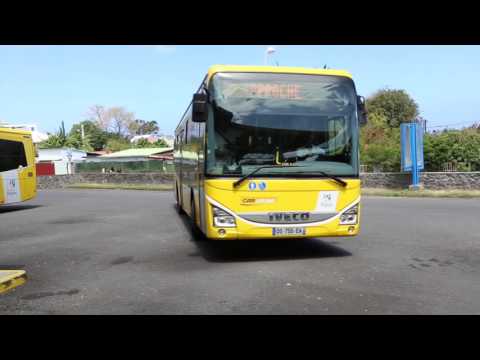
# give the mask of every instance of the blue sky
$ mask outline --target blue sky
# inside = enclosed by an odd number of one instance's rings
[[[72,124],[84,120],[87,109],[94,104],[109,106],[122,106],[135,113],[138,119],[157,120],[162,131],[171,134],[208,68],[211,64],[263,65],[265,46],[256,45],[248,46],[147,46],[134,46],[0,46],[0,120],[16,124],[37,124],[41,131],[55,132],[63,119],[68,131]],[[284,66],[322,67],[326,64],[329,68],[346,69],[352,73],[359,93],[365,97],[384,87],[406,90],[419,103],[421,115],[428,120],[428,126],[442,126],[452,124],[466,125],[480,121],[480,93],[477,88],[480,83],[480,46],[290,46],[274,46],[277,50],[270,60]]]

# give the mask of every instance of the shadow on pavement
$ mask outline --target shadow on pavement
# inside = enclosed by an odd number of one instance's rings
[[[323,258],[351,256],[352,253],[334,245],[319,239],[294,239],[248,240],[228,240],[222,241],[206,239],[200,235],[193,234],[187,216],[181,215],[180,217],[187,231],[189,232],[191,241],[196,245],[197,251],[189,256],[201,256],[211,262],[230,262],[253,261],[265,261],[292,260],[306,258]]]
[[[284,239],[280,240],[245,240],[223,241],[195,241],[199,253],[192,254],[192,256],[199,255],[211,262],[231,262],[254,261],[267,261],[290,260],[318,258],[343,257],[352,255],[351,253],[334,245],[329,244],[319,239]]]
[[[0,207],[0,214],[2,213],[6,213],[10,212],[26,210],[34,209],[40,207],[42,207],[42,205],[3,205],[1,206]]]

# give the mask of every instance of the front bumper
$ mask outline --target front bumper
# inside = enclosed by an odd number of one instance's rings
[[[237,227],[233,228],[217,228],[212,226],[208,226],[206,236],[210,239],[214,240],[257,239],[294,239],[321,237],[354,236],[358,234],[360,229],[360,217],[359,215],[357,224],[353,225],[339,225],[340,219],[337,217],[321,225],[312,226],[311,224],[296,224],[288,227],[305,227],[305,235],[297,235],[293,236],[289,235],[272,235],[272,228],[280,228],[285,226],[273,224],[269,225],[262,224],[258,226],[252,225],[244,221],[240,218],[236,219],[237,223]],[[218,230],[225,229],[225,235],[220,235]]]

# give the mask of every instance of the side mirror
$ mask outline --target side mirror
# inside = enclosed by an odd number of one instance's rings
[[[360,126],[366,125],[368,121],[368,115],[366,107],[366,102],[364,97],[362,96],[357,96],[357,105],[359,117],[359,122]]]
[[[192,121],[194,122],[201,123],[206,121],[207,117],[207,102],[208,98],[206,94],[203,94],[197,93],[193,95],[192,112]]]

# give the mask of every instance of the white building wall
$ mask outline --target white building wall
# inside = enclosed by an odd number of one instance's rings
[[[68,173],[68,162],[66,161],[54,161],[55,171],[55,175],[67,175]]]

